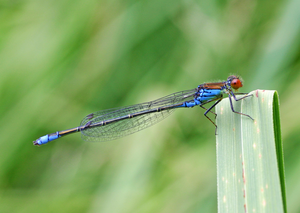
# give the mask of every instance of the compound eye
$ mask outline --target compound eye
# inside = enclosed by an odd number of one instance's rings
[[[233,79],[231,82],[231,87],[236,90],[243,86],[241,80],[239,79]]]

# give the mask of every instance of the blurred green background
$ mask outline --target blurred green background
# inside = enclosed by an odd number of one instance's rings
[[[154,213],[217,212],[217,193],[215,143],[214,126],[203,116],[204,110],[199,108],[177,110],[172,116],[150,128],[119,140],[102,143],[88,143],[81,140],[80,134],[74,134],[40,147],[33,146],[32,141],[45,134],[78,126],[82,118],[89,113],[104,109],[129,105],[152,100],[178,91],[191,89],[204,82],[224,80],[231,74],[240,74],[244,80],[244,86],[239,92],[247,92],[257,89],[278,90],[280,96],[282,125],[285,158],[288,208],[290,213],[300,212],[300,114],[299,109],[300,71],[300,0],[279,1],[169,0],[128,1],[106,0],[101,1],[85,0],[36,1],[0,0],[0,7],[0,161],[0,212],[57,212]]]

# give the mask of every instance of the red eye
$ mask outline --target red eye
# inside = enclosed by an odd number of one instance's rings
[[[233,79],[231,82],[231,87],[236,90],[243,86],[241,80],[239,79]]]

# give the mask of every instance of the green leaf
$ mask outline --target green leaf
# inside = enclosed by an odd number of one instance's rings
[[[257,90],[249,93],[253,95],[239,101],[233,101],[234,110],[251,116],[254,120],[242,115],[232,112],[228,98],[223,100],[217,105],[216,110],[217,115],[216,122],[218,127],[216,136],[217,144],[217,160],[218,204],[218,212],[222,213],[227,212],[231,213],[238,212],[273,212],[287,212],[285,186],[284,167],[281,135],[278,93],[274,91]]]

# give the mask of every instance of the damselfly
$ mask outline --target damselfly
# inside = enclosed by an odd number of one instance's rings
[[[107,141],[112,140],[134,133],[150,126],[162,120],[172,113],[175,109],[182,108],[191,108],[198,105],[207,111],[203,114],[217,127],[215,123],[207,116],[208,111],[215,115],[215,113],[211,111],[223,98],[223,94],[228,94],[232,111],[235,113],[246,116],[253,120],[254,119],[250,116],[234,110],[232,102],[232,97],[236,102],[250,96],[251,95],[246,95],[238,99],[235,95],[240,93],[234,93],[233,90],[236,90],[243,86],[241,80],[238,76],[230,75],[226,81],[211,83],[204,83],[200,85],[195,89],[178,92],[150,102],[147,102],[130,106],[104,110],[89,114],[83,119],[80,126],[71,129],[60,131],[40,137],[38,140],[33,141],[34,145],[40,145],[45,144],[62,136],[77,132],[81,132],[83,140],[88,141]],[[203,105],[215,101],[212,106],[207,109]]]

